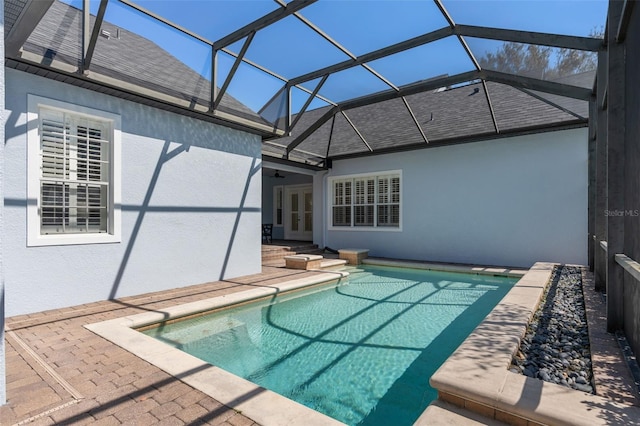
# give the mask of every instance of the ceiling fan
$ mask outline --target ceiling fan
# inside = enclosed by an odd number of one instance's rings
[[[280,174],[279,171],[280,170],[276,170],[274,175],[270,177],[277,178],[285,178],[285,176]]]

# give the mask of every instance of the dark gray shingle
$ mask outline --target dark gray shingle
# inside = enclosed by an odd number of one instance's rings
[[[496,131],[483,85],[479,82],[445,90],[429,91],[407,96],[406,99],[430,143],[462,142],[466,139],[473,140],[480,136],[496,135]],[[374,150],[408,146],[428,146],[424,141],[401,99],[387,101],[347,110],[348,116]],[[515,88],[501,83],[487,82],[487,87],[500,132],[508,132],[576,122],[578,118]],[[331,142],[330,156],[365,153],[370,151],[339,112],[336,116],[333,134],[330,134],[331,120],[323,125],[297,147],[302,150],[324,156],[329,138]],[[282,144],[287,145],[329,110],[329,106],[306,112],[290,136],[276,140]],[[563,103],[580,102],[558,97]]]
[[[207,79],[183,63],[152,41],[148,39],[104,21],[101,29],[111,34],[111,38],[98,37],[91,67],[91,71],[131,84],[169,95],[186,101],[208,106],[210,97],[210,83]],[[56,0],[25,43],[24,49],[44,57],[45,61],[54,59],[75,66],[80,66],[82,44],[81,40],[82,12],[78,9]],[[259,115],[225,92],[220,105],[221,110],[261,123],[267,123]],[[92,15],[92,27],[96,19]]]
[[[4,30],[5,38],[9,33],[14,25],[25,6],[28,0],[5,0],[4,5]]]

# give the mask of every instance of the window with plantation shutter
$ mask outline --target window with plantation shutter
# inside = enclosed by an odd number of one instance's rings
[[[362,179],[355,179],[354,222],[354,226],[373,226],[374,222],[375,181],[375,178],[364,178]]]
[[[108,233],[109,155],[110,141],[104,138],[109,134],[108,125],[98,121],[77,117],[67,113],[45,111],[41,112],[41,149],[42,165],[40,210],[42,234],[61,233]]]
[[[351,195],[352,181],[337,181],[334,183],[333,212],[333,226],[351,226]]]
[[[30,97],[30,113],[37,113],[37,128],[29,130],[29,198],[37,192],[36,210],[30,209],[29,217],[29,245],[79,244],[101,242],[116,242],[120,240],[120,211],[114,207],[119,200],[119,167],[115,167],[114,160],[119,161],[119,142],[114,136],[119,133],[119,116],[66,104],[63,105],[78,111],[57,109],[61,102],[48,100],[53,106],[39,104],[32,107]],[[108,116],[88,115],[87,111],[95,112]]]
[[[382,177],[378,179],[378,204],[377,226],[390,226],[395,227],[399,226],[400,191],[400,180],[398,176],[390,176],[386,177]]]
[[[331,227],[335,228],[368,229],[379,229],[400,230],[401,208],[401,175],[400,171],[371,175],[360,175],[349,177],[343,176],[329,179],[333,193],[331,209]]]

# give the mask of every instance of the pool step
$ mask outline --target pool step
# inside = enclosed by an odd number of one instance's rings
[[[262,244],[262,265],[273,267],[286,267],[285,257],[296,255],[321,255],[323,258],[320,263],[319,269],[334,270],[342,268],[348,263],[346,260],[337,258],[337,254],[329,253],[318,247],[318,245],[306,242],[287,242],[288,244],[284,244],[275,240],[274,244]]]
[[[367,275],[371,275],[371,272],[355,267],[352,267],[347,265],[347,267],[343,269],[351,275],[349,276],[358,277],[356,276]]]
[[[321,269],[330,270],[343,268],[347,263],[347,261],[343,259],[323,259],[321,262]]]
[[[266,266],[284,266],[284,257],[287,256],[299,254],[322,254],[323,250],[318,248],[316,244],[305,242],[287,242],[287,244],[280,243],[268,244],[262,244],[262,264]]]
[[[359,281],[363,278],[373,275],[373,273],[364,271],[356,271],[348,270],[348,269],[345,271],[349,273],[349,279],[353,282]]]
[[[302,254],[291,255],[284,258],[286,268],[291,269],[318,270],[329,270],[342,269],[347,263],[347,261],[342,259],[325,259],[322,255],[316,254],[300,253]]]
[[[285,267],[288,269],[312,270],[316,270],[321,267],[321,263],[323,259],[323,255],[313,254],[296,254],[294,255],[285,256]]]

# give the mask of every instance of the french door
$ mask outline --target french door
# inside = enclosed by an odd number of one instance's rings
[[[312,190],[312,186],[285,186],[285,211],[284,220],[285,239],[290,240],[313,241],[312,224],[313,219],[312,208],[312,201],[313,195]]]

